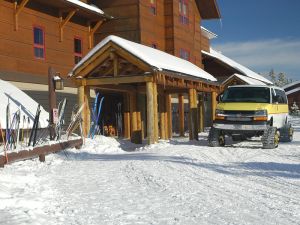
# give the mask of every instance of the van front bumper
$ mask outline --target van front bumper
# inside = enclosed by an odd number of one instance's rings
[[[266,130],[268,126],[267,123],[268,122],[258,122],[250,124],[237,122],[232,123],[232,120],[229,124],[227,121],[214,121],[213,126],[213,127],[217,129],[228,130],[239,131],[237,130],[246,131],[261,131]]]

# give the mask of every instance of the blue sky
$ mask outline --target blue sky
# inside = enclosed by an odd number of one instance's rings
[[[222,17],[221,21],[215,20],[204,21],[202,25],[218,35],[218,37],[212,41],[212,45],[215,49],[220,51],[225,55],[248,67],[256,72],[263,73],[267,73],[273,68],[276,73],[282,72],[286,73],[288,77],[294,80],[300,80],[300,0],[254,0],[250,1],[236,0],[218,0],[220,10]]]

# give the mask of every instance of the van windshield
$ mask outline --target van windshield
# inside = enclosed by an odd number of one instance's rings
[[[264,103],[270,103],[270,89],[266,87],[231,87],[226,90],[225,91],[222,98],[222,102],[245,102]]]

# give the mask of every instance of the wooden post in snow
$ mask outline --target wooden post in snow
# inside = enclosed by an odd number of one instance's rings
[[[178,102],[179,118],[179,133],[181,137],[184,137],[184,96],[183,94],[179,94],[178,97]]]
[[[216,101],[217,96],[217,92],[214,92],[214,90],[211,94],[212,109],[212,123],[215,119],[215,112],[217,104],[217,99]]]
[[[204,100],[203,91],[202,93],[198,95],[198,116],[199,132],[203,132],[204,130]]]
[[[84,138],[85,136],[86,138],[90,129],[90,104],[89,106],[90,100],[90,88],[86,86],[81,86],[79,87],[78,88],[78,103],[79,107],[83,104],[85,104],[81,114],[82,116],[82,124]]]
[[[154,113],[154,138],[155,142],[158,142],[159,136],[158,131],[159,133],[158,128],[158,110],[157,95],[158,97],[157,90],[157,84],[155,83],[153,83],[153,105],[154,109],[153,107]]]
[[[192,88],[190,88],[189,91],[189,139],[192,140],[198,140],[198,131],[197,114],[197,93],[196,89]]]
[[[171,96],[170,94],[166,94],[165,97],[166,109],[167,130],[167,137],[168,139],[172,138],[172,109]]]
[[[129,97],[128,93],[126,93],[123,95],[124,101],[123,100],[124,104],[124,137],[129,139],[131,138],[130,131],[131,124],[130,121],[130,106]]]
[[[154,122],[154,105],[153,86],[153,82],[147,82],[146,85],[147,104],[147,143],[149,144],[153,144],[155,143],[155,139]]]
[[[165,98],[162,94],[162,96],[159,96],[159,109],[160,125],[160,138],[164,140],[166,140],[167,139],[166,134],[167,125],[166,124],[166,111]]]

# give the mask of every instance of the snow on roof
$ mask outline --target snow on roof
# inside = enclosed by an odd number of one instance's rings
[[[218,81],[213,76],[192,63],[188,61],[174,56],[159,50],[140,44],[112,35],[110,35],[104,39],[93,48],[73,69],[70,75],[68,76],[72,76],[75,71],[85,62],[89,59],[98,51],[109,42],[112,42],[117,45],[124,49],[144,62],[149,65],[156,68],[158,70],[165,70],[180,73],[184,76],[185,75],[192,76],[212,81]]]
[[[300,91],[300,87],[296,88],[286,92],[287,95]]]
[[[212,39],[217,38],[218,35],[212,32],[206,28],[202,26],[200,26],[202,32],[208,39]]]
[[[300,81],[297,81],[290,83],[282,87],[284,89],[286,89],[295,85],[300,84]]]
[[[11,121],[16,111],[20,108],[21,110],[21,122],[20,126],[23,127],[23,115],[25,115],[26,121],[29,116],[30,122],[29,127],[32,127],[34,118],[36,113],[36,110],[39,104],[35,101],[25,93],[10,83],[6,81],[0,80],[0,115],[1,129],[6,129],[6,108],[9,101],[10,107],[10,115]],[[42,128],[47,127],[48,125],[49,114],[41,106],[41,112],[39,121]],[[27,122],[26,127],[27,129]]]
[[[95,12],[103,15],[104,13],[103,11],[94,5],[90,5],[85,3],[78,0],[65,0],[68,2],[72,3],[81,7]]]
[[[233,75],[229,77],[229,78],[222,82],[224,84],[233,77],[235,76],[244,81],[248,84],[253,85],[261,85],[265,86],[267,85],[263,82],[256,79],[253,79],[253,78],[238,74],[233,74]]]
[[[247,76],[254,79],[259,80],[263,82],[268,84],[272,84],[272,82],[260,75],[242,65],[227,57],[211,48],[210,49],[210,53],[207,52],[202,50],[202,53],[206,55],[210,56],[217,59],[230,66],[234,68],[239,71],[246,76]]]

